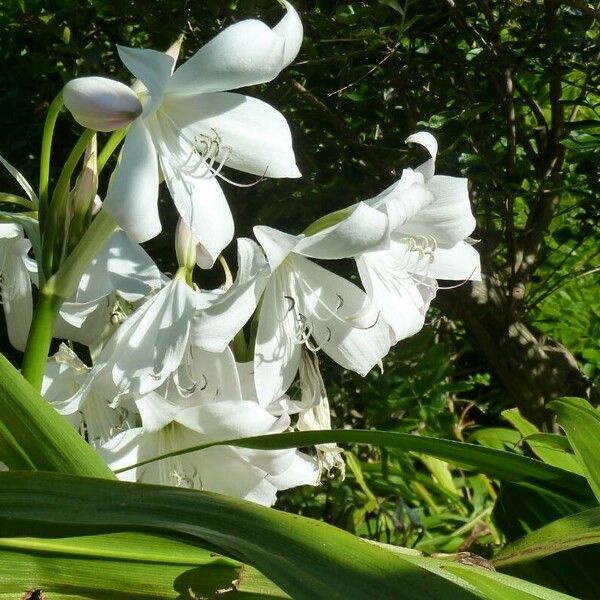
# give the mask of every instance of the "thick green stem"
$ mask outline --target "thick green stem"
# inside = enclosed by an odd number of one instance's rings
[[[40,224],[45,217],[48,199],[48,194],[50,163],[52,142],[55,125],[59,114],[63,104],[62,91],[56,97],[50,106],[48,110],[43,132],[40,160],[39,202]]]
[[[82,274],[115,230],[117,226],[113,218],[102,210],[93,221],[78,244],[61,266],[58,272],[47,281],[41,290],[31,326],[22,367],[22,374],[38,391],[40,390],[53,332],[55,322],[62,303],[74,294]]]
[[[66,234],[66,232],[60,230],[60,224],[64,222],[66,205],[68,198],[70,181],[79,161],[83,155],[88,144],[96,132],[92,130],[86,130],[80,137],[77,143],[71,152],[64,166],[53,193],[52,200],[43,229],[43,249],[42,266],[45,277],[49,279],[58,266],[55,262],[55,251],[56,241],[59,233]]]
[[[35,310],[28,338],[21,370],[23,376],[36,390],[40,391],[48,355],[53,334],[54,324],[63,300],[59,297],[41,290]]]

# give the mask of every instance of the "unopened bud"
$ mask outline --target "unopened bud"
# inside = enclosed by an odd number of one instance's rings
[[[87,128],[104,132],[114,131],[127,126],[142,113],[143,107],[135,92],[122,83],[106,78],[93,76],[75,79],[67,83],[63,91],[63,99],[65,107],[69,110],[77,122]]]
[[[83,161],[83,166],[71,193],[71,198],[72,216],[77,215],[86,215],[95,199],[97,194],[98,186],[97,157],[97,142],[95,134],[90,141],[86,149]]]

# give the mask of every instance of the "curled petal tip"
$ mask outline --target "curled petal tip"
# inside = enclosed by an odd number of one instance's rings
[[[282,37],[285,41],[282,68],[289,66],[296,57],[300,49],[303,39],[303,27],[299,15],[291,4],[285,0],[280,3],[286,8],[286,13],[277,25],[273,29],[274,33]]]
[[[409,136],[405,141],[407,143],[416,143],[424,146],[431,156],[431,158],[435,161],[438,150],[438,144],[436,139],[430,132],[420,131],[422,132],[417,132]]]
[[[143,108],[135,93],[127,86],[117,81],[101,77],[85,77],[72,80],[65,85],[63,92],[63,102],[78,123],[87,128],[99,131],[107,132],[116,130],[128,125],[142,113]]]

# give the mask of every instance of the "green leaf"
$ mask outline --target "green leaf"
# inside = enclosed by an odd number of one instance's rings
[[[542,432],[532,434],[523,438],[523,441],[527,443],[538,456],[547,463],[570,471],[579,475],[586,476],[582,466],[574,454],[568,439],[566,436]]]
[[[510,452],[479,446],[467,443],[402,433],[358,430],[332,430],[325,431],[295,432],[222,441],[169,453],[137,464],[142,465],[164,458],[175,456],[217,445],[233,445],[239,447],[270,450],[309,446],[326,443],[359,443],[423,453],[468,468],[472,468],[497,478],[518,482],[527,482],[570,497],[589,500],[592,496],[584,478],[569,472],[527,457]],[[128,470],[132,465],[116,472]]]
[[[494,523],[499,527],[509,542],[515,542],[527,535],[559,519],[587,510],[590,507],[565,497],[542,493],[538,490],[532,489],[519,484],[503,483],[493,513]],[[600,580],[596,574],[597,560],[597,551],[593,546],[572,549],[534,561],[498,567],[514,576],[525,578],[538,584],[548,586],[582,598],[593,598],[600,597]]]
[[[573,548],[600,543],[600,506],[556,520],[549,524],[526,535],[503,549],[494,560],[496,566],[504,566],[540,558]]]
[[[133,531],[163,535],[213,550],[256,567],[296,600],[348,600],[370,598],[402,600],[427,598],[445,600],[482,598],[478,590],[494,579],[496,588],[523,590],[525,586],[533,599],[560,600],[565,596],[507,576],[415,555],[409,550],[382,548],[323,523],[263,507],[241,500],[201,491],[35,472],[0,472],[0,535],[49,537]],[[156,558],[164,563],[164,550]],[[483,578],[484,584],[478,583],[477,573]],[[507,598],[528,597],[510,594]]]
[[[0,354],[0,460],[12,469],[56,471],[60,472],[115,479],[114,474],[102,460],[67,421],[62,417],[41,397],[4,356]]]
[[[0,600],[11,600],[22,597],[26,590],[40,589],[52,600],[63,598],[71,600],[119,600],[125,597],[129,599],[160,600],[188,598],[215,598],[220,591],[235,590],[235,599],[244,600],[274,599],[281,600],[290,598],[255,569],[217,555],[209,551],[173,540],[142,534],[119,533],[104,535],[56,539],[14,538],[0,539]]]
[[[205,547],[255,567],[297,600],[368,598],[375,589],[380,599],[418,598],[471,599],[473,594],[390,553],[365,542],[346,532],[320,522],[262,507],[246,501],[200,491],[34,472],[0,472],[0,536],[31,536],[82,535],[128,531],[161,534]]]
[[[539,432],[536,426],[531,423],[521,415],[517,409],[510,409],[502,412],[502,414],[521,434],[534,453],[542,460],[546,463],[572,472],[580,475],[584,475],[583,470],[576,457],[571,454],[571,448],[567,438],[557,435]]]
[[[487,600],[531,600],[535,599],[556,600],[566,600],[573,597],[556,591],[548,589],[527,581],[496,572],[491,568],[485,568],[478,565],[482,563],[492,564],[476,556],[465,552],[449,556],[444,559],[425,557],[415,550],[382,544],[377,544],[388,549],[392,552],[402,555],[405,559],[432,572],[443,576],[456,583],[463,581],[469,584]]]
[[[547,405],[556,412],[559,424],[566,433],[571,445],[583,468],[587,479],[596,497],[600,502],[600,413],[585,400],[580,398],[568,397],[555,400]]]

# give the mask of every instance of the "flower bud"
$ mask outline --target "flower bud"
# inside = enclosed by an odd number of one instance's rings
[[[141,114],[143,109],[141,102],[133,91],[122,83],[106,78],[93,76],[75,79],[66,84],[63,91],[63,99],[65,107],[69,110],[77,122],[86,128],[106,132],[113,131],[127,126]]]
[[[97,193],[98,187],[97,158],[97,142],[95,134],[87,146],[83,162],[82,169],[71,192],[71,206],[72,216],[79,215],[86,215],[95,199]]]

